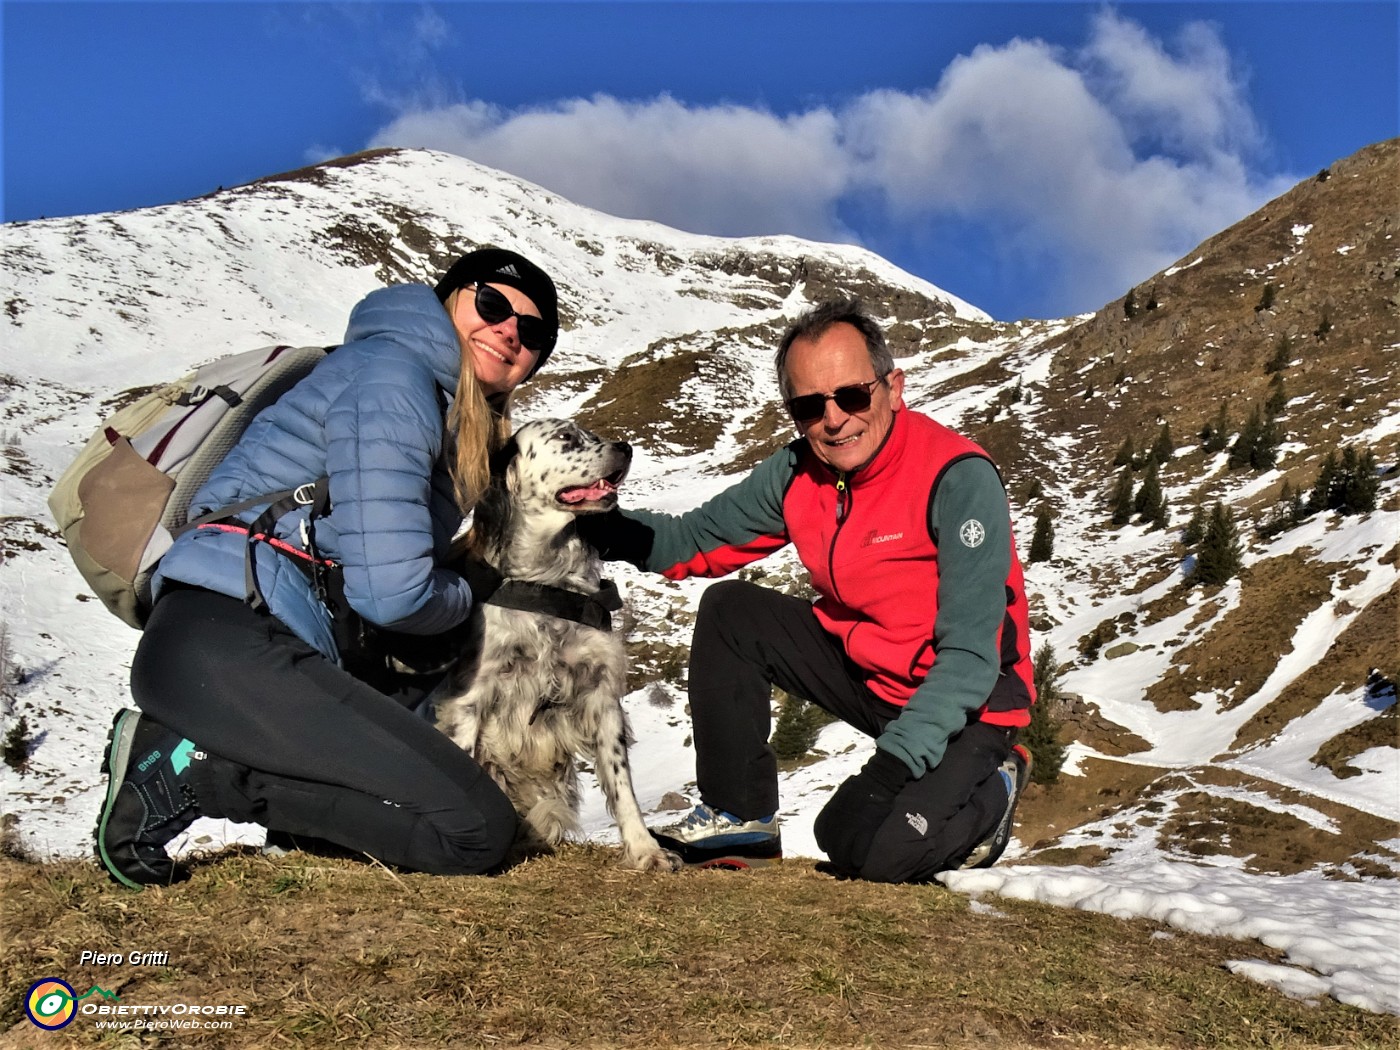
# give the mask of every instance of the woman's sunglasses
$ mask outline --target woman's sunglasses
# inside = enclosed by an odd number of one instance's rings
[[[518,338],[522,346],[536,353],[547,353],[553,346],[556,337],[546,322],[539,317],[518,313],[503,293],[487,284],[478,284],[476,288],[474,306],[477,313],[483,321],[492,326],[502,323],[512,317],[516,317]]]
[[[842,386],[830,394],[816,393],[802,395],[788,399],[785,404],[794,421],[798,423],[807,423],[824,417],[826,401],[834,400],[843,413],[852,414],[868,410],[872,401],[872,390],[875,385],[883,381],[884,377],[878,377],[866,383]]]

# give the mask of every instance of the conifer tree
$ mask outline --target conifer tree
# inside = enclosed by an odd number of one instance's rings
[[[1274,284],[1270,282],[1265,284],[1259,303],[1256,306],[1256,312],[1270,310],[1274,305],[1276,298],[1276,288]]]
[[[1308,509],[1313,512],[1333,509],[1334,489],[1340,489],[1337,456],[1335,450],[1330,450],[1324,460],[1308,500]]]
[[[1216,415],[1202,430],[1201,435],[1204,451],[1208,454],[1213,454],[1225,450],[1229,444],[1229,423],[1226,403],[1222,401],[1218,408]]]
[[[1152,530],[1156,530],[1160,529],[1165,530],[1169,524],[1169,504],[1167,499],[1164,494],[1158,502],[1155,513],[1149,519],[1150,526]]]
[[[1201,505],[1197,504],[1190,519],[1183,530],[1181,541],[1186,547],[1193,547],[1201,542],[1204,537],[1206,522],[1206,513]]]
[[[1060,706],[1057,664],[1053,647],[1047,641],[1035,652],[1033,660],[1033,678],[1037,695],[1036,703],[1032,706],[1030,723],[1022,733],[1021,741],[1032,754],[1031,775],[1033,782],[1044,784],[1055,783],[1064,763],[1066,747],[1059,740],[1062,726],[1055,716]]]
[[[1346,513],[1366,513],[1375,509],[1379,488],[1379,478],[1377,474],[1374,454],[1369,448],[1358,454],[1353,447],[1343,450],[1341,508]]]
[[[1265,366],[1265,371],[1269,373],[1279,373],[1286,369],[1291,362],[1291,356],[1292,350],[1290,337],[1285,334],[1280,337],[1276,344],[1274,353]]]
[[[1053,524],[1048,507],[1042,507],[1037,514],[1033,536],[1028,556],[1029,563],[1036,563],[1050,560],[1053,554]]]
[[[1113,460],[1113,465],[1117,467],[1126,466],[1133,464],[1136,454],[1132,437],[1128,435],[1120,446]]]
[[[1270,383],[1270,393],[1265,405],[1265,411],[1269,417],[1276,418],[1282,414],[1288,403],[1288,398],[1281,373],[1275,373]]]
[[[1161,464],[1166,464],[1171,460],[1174,450],[1174,443],[1171,436],[1169,423],[1163,421],[1157,438],[1150,451],[1150,458]]]
[[[794,760],[802,757],[814,746],[820,730],[820,723],[810,715],[808,701],[782,691],[779,713],[770,738],[770,745],[779,759]]]
[[[1278,448],[1281,442],[1281,432],[1277,421],[1271,416],[1261,414],[1260,423],[1255,441],[1250,453],[1250,467],[1258,471],[1273,469],[1277,461]]]
[[[1133,510],[1133,479],[1131,466],[1125,466],[1120,473],[1111,499],[1112,505],[1112,513],[1111,522],[1115,525],[1126,525],[1131,518]]]
[[[1198,554],[1194,576],[1195,581],[1204,585],[1223,585],[1238,573],[1242,564],[1242,554],[1238,538],[1238,533],[1231,512],[1223,503],[1217,502],[1208,518]]]
[[[1153,521],[1160,513],[1163,500],[1163,495],[1159,479],[1157,461],[1149,460],[1143,482],[1139,489],[1135,498],[1133,508],[1142,521]]]
[[[1136,316],[1138,309],[1135,289],[1129,292],[1125,298],[1123,306],[1125,317],[1130,320]]]
[[[1239,469],[1252,464],[1263,424],[1263,416],[1257,404],[1230,449],[1228,463],[1230,470]]]

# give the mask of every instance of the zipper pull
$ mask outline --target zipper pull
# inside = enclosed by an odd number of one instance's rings
[[[846,475],[842,473],[837,476],[836,486],[837,494],[837,508],[836,519],[838,523],[842,522],[846,515],[848,508],[849,493],[846,482]]]

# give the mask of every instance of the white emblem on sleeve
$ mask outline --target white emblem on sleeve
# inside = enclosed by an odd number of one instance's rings
[[[959,535],[962,542],[967,548],[976,548],[984,542],[986,535],[983,525],[976,519],[969,519],[963,523],[959,531]]]

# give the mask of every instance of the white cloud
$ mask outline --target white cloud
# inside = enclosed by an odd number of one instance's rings
[[[547,107],[509,113],[479,101],[404,114],[376,135],[371,145],[417,145],[455,153],[548,187],[573,200],[616,215],[651,219],[692,231],[734,235],[789,232],[808,237],[831,239],[849,236],[835,219],[833,204],[846,191],[850,161],[837,143],[837,117],[824,109],[786,117],[744,106],[688,106],[667,96],[632,103],[601,95],[588,99],[570,99]]]
[[[1095,17],[1091,38],[1079,56],[1088,76],[1107,105],[1123,120],[1125,127],[1146,139],[1157,138],[1162,148],[1196,156],[1216,151],[1250,151],[1258,147],[1262,137],[1245,98],[1242,74],[1236,71],[1216,29],[1207,23],[1190,23],[1178,33],[1178,55],[1169,54],[1160,41],[1152,39],[1141,26],[1105,10]]]
[[[376,135],[371,145],[423,146],[453,152],[534,181],[580,203],[622,216],[650,218],[685,230],[731,235],[785,232],[817,239],[860,240],[838,217],[843,202],[875,203],[893,228],[935,230],[944,219],[987,226],[989,251],[1036,269],[1061,295],[1065,313],[1098,307],[1288,187],[1293,178],[1261,178],[1250,164],[1261,140],[1241,78],[1214,26],[1192,22],[1168,46],[1110,10],[1094,17],[1085,46],[1073,52],[1035,39],[980,46],[949,64],[931,91],[872,91],[838,108],[819,107],[789,116],[738,105],[691,105],[667,96],[630,102],[599,94],[511,112],[479,101],[408,109]]]

